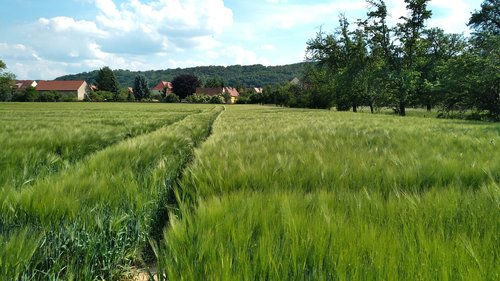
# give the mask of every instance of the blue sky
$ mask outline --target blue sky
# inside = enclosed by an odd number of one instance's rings
[[[19,79],[52,79],[62,75],[94,70],[107,65],[114,69],[144,70],[211,65],[255,64],[280,65],[303,61],[307,39],[314,37],[320,26],[326,31],[332,31],[337,27],[338,15],[343,12],[351,21],[365,17],[367,5],[364,0],[189,0],[0,0],[0,58]],[[428,25],[443,28],[446,32],[467,33],[466,23],[472,12],[480,8],[481,0],[431,0],[430,7],[434,14]],[[393,23],[406,12],[404,0],[386,0]]]

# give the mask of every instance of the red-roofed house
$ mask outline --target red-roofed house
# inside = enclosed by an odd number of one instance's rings
[[[14,84],[14,88],[15,90],[19,90],[21,91],[26,89],[29,87],[35,87],[37,86],[37,82],[32,80],[15,80]]]
[[[225,87],[224,90],[224,92],[226,92],[230,94],[231,98],[231,103],[236,103],[237,100],[239,96],[239,93],[236,88],[230,87]]]
[[[163,95],[164,91],[166,94],[166,95],[170,94],[174,91],[171,90],[173,89],[172,84],[171,82],[161,81],[156,85],[156,86],[152,88],[151,93],[153,95],[158,94]]]
[[[74,95],[78,100],[82,100],[90,93],[90,88],[86,82],[82,80],[76,80],[71,81],[41,81],[37,84],[36,89],[39,92],[46,92],[53,91],[61,93],[70,95]]]

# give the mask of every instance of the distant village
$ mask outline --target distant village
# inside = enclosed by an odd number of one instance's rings
[[[74,100],[81,101],[85,100],[94,92],[100,91],[96,85],[89,85],[85,80],[76,80],[60,81],[54,80],[50,81],[42,80],[38,81],[30,80],[14,80],[14,91],[24,91],[32,86],[39,94],[54,92],[65,95],[66,97],[70,97]],[[219,87],[215,88],[197,87],[194,94],[212,97],[217,96],[226,96],[230,97],[227,103],[236,103],[240,95],[237,89],[233,87]],[[168,81],[160,81],[157,85],[150,89],[151,97],[166,96],[173,94],[173,90],[172,83]],[[247,90],[249,90],[256,94],[262,94],[263,90],[262,88],[252,88]],[[133,90],[132,86],[127,88],[129,94],[133,94]]]

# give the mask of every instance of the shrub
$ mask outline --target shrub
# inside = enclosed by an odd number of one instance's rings
[[[53,102],[57,101],[56,97],[57,93],[52,91],[48,92],[44,92],[40,93],[38,101],[39,100],[41,102]]]
[[[107,91],[96,91],[89,93],[88,98],[86,96],[85,101],[101,102],[106,101],[116,101],[119,99],[119,95],[117,95],[111,92]]]
[[[160,94],[153,94],[152,96],[151,94],[151,98],[152,100],[161,101],[162,99],[162,95]]]
[[[180,100],[178,96],[172,93],[173,94],[168,94],[163,100],[164,102],[169,103],[176,103],[180,102]]]
[[[190,96],[188,96],[187,101],[190,103],[209,103],[210,99],[210,96],[202,94],[194,94]]]
[[[216,95],[211,97],[210,96],[210,101],[208,101],[212,104],[222,104],[226,102],[224,96],[220,95]]]

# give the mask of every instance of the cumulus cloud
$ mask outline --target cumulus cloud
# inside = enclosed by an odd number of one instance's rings
[[[150,68],[156,64],[145,59],[160,59],[162,55],[178,53],[190,50],[197,51],[208,51],[222,45],[215,37],[233,24],[232,10],[226,7],[223,0],[155,0],[151,1],[127,0],[121,3],[111,0],[92,0],[98,12],[94,19],[81,20],[64,16],[49,18],[42,17],[36,21],[21,28],[26,40],[25,44],[9,45],[3,43],[0,47],[2,55],[6,61],[11,61],[11,67],[24,77],[31,74],[28,69],[37,68],[44,74],[36,76],[43,79],[68,72],[75,68],[96,68],[108,65],[114,68],[139,69]],[[61,69],[56,73],[50,69]],[[86,2],[90,0],[80,0]]]
[[[96,5],[101,12],[96,18],[98,25],[116,34],[103,43],[103,49],[110,52],[123,52],[128,49],[133,53],[148,53],[188,48],[207,48],[199,44],[206,44],[208,36],[220,34],[226,28],[233,24],[233,15],[231,10],[224,6],[223,0],[207,0],[203,1],[189,0],[182,1],[178,0],[161,0],[143,3],[137,0],[130,0],[117,7],[112,0],[96,0]],[[215,46],[213,40],[209,40],[210,46]],[[136,45],[129,41],[137,42]]]
[[[264,22],[266,26],[275,28],[290,29],[300,25],[316,22],[323,20],[331,22],[332,20],[332,15],[334,19],[339,13],[347,11],[359,11],[366,8],[366,3],[363,1],[353,1],[344,0],[340,1],[331,1],[327,3],[307,4],[295,4],[275,6],[272,17],[268,17]],[[336,22],[336,18],[332,21]]]
[[[78,21],[68,17],[56,17],[50,19],[44,18],[40,18],[36,23],[29,26],[27,32],[32,46],[35,47],[40,56],[52,60],[71,61],[91,58],[94,57],[91,47],[97,40],[101,40],[110,37],[109,33],[97,27],[94,22],[82,20]]]
[[[35,59],[38,57],[35,52],[34,49],[28,46],[21,44],[14,44],[0,43],[0,52],[2,55],[2,59],[7,60],[30,60]]]
[[[63,70],[66,63],[57,63],[46,60],[40,57],[32,47],[21,44],[14,44],[0,43],[0,54],[2,54],[2,58],[8,67],[8,71],[16,74],[17,77],[23,79],[27,78],[34,79],[42,79],[56,77],[65,74]],[[44,73],[41,77],[40,73]]]

